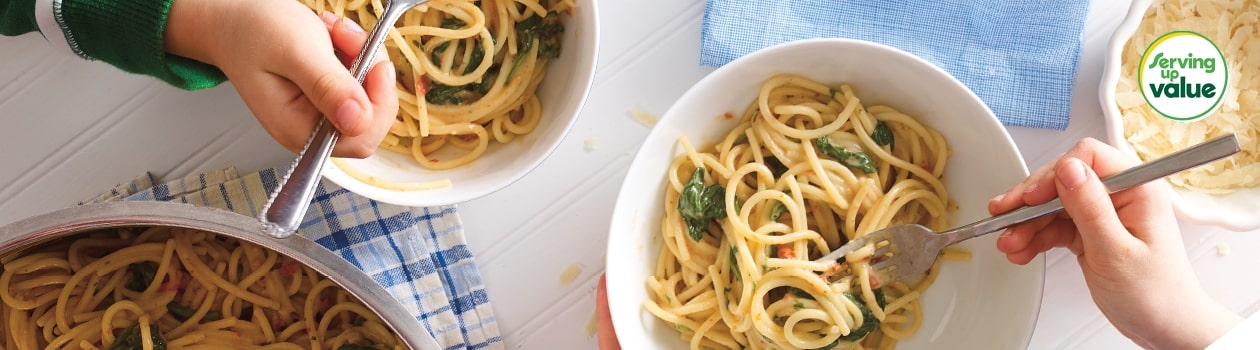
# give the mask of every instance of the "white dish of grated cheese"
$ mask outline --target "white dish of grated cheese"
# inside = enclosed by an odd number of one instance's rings
[[[1230,158],[1171,176],[1168,180],[1173,193],[1173,206],[1180,219],[1199,224],[1213,225],[1236,231],[1260,229],[1260,146],[1260,80],[1253,69],[1260,65],[1260,0],[1167,1],[1153,0],[1134,0],[1126,17],[1110,39],[1100,91],[1100,98],[1111,145],[1147,161],[1231,132],[1239,137],[1242,151]],[[1219,109],[1212,115],[1199,121],[1186,123],[1171,121],[1154,112],[1138,90],[1135,76],[1137,62],[1148,45],[1161,35],[1174,30],[1190,30],[1210,38],[1224,54],[1229,76],[1228,87]]]

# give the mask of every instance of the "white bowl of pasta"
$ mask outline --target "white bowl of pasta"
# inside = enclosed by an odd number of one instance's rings
[[[300,236],[279,241],[262,235],[261,225],[256,219],[222,210],[169,202],[110,202],[58,210],[0,227],[0,313],[0,338],[5,348],[32,349],[92,346],[102,349],[142,349],[161,343],[173,348],[241,348],[266,346],[285,349],[321,347],[327,349],[437,349],[437,345],[422,324],[373,279],[317,243]]]
[[[400,107],[396,122],[377,152],[367,159],[333,159],[324,170],[324,177],[351,191],[382,202],[411,206],[447,205],[468,201],[495,192],[526,176],[555,150],[579,116],[593,81],[598,49],[599,26],[596,0],[482,1],[435,1],[410,10],[384,44],[398,72]],[[309,7],[345,15],[368,27],[375,23],[374,2],[306,0]]]
[[[1028,345],[1040,306],[1044,269],[1041,257],[1026,266],[1012,265],[994,247],[995,235],[968,241],[945,255],[932,274],[912,283],[884,285],[858,261],[844,264],[815,264],[808,261],[854,236],[896,222],[917,221],[942,229],[987,217],[987,200],[1027,177],[1027,171],[1015,145],[989,109],[973,93],[944,71],[908,53],[870,42],[842,39],[814,39],[787,43],[757,51],[721,67],[691,88],[667,111],[637,153],[619,195],[610,228],[607,258],[607,283],[614,326],[624,349],[731,348],[846,348],[855,343],[896,342],[900,348],[1021,348]]]
[[[1100,87],[1100,98],[1110,144],[1143,160],[1149,160],[1231,132],[1237,135],[1243,150],[1234,156],[1170,176],[1166,180],[1171,186],[1173,207],[1179,219],[1197,224],[1218,226],[1235,231],[1248,231],[1260,228],[1260,216],[1255,213],[1260,204],[1260,124],[1255,121],[1260,113],[1260,78],[1246,60],[1260,53],[1260,42],[1242,37],[1260,28],[1260,23],[1243,15],[1248,12],[1253,19],[1255,10],[1236,1],[1198,1],[1193,4],[1200,10],[1190,11],[1179,8],[1180,3],[1136,0],[1110,40]],[[1151,107],[1139,91],[1136,81],[1137,63],[1150,44],[1162,35],[1175,30],[1188,30],[1210,38],[1222,52],[1228,72],[1228,83],[1219,106],[1212,115],[1194,122],[1179,122],[1164,118]]]

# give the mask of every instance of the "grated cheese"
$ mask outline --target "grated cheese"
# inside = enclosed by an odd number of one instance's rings
[[[1176,186],[1210,194],[1227,194],[1245,188],[1260,186],[1260,80],[1255,75],[1255,67],[1260,66],[1260,0],[1225,0],[1211,1],[1168,0],[1154,3],[1145,15],[1137,31],[1127,44],[1122,59],[1124,72],[1117,86],[1115,101],[1122,114],[1125,138],[1144,162],[1231,132],[1236,134],[1243,150],[1234,156],[1170,176],[1169,181]],[[1177,122],[1162,117],[1148,106],[1137,87],[1136,66],[1147,46],[1159,36],[1174,30],[1190,30],[1208,37],[1222,50],[1228,67],[1229,83],[1220,108],[1215,114],[1199,121],[1190,123]]]
[[[654,127],[658,121],[659,117],[651,113],[636,108],[629,111],[629,112],[634,119],[640,123],[650,128]]]
[[[599,139],[592,137],[584,140],[584,147],[585,151],[590,152],[595,151],[599,146]]]
[[[1227,243],[1223,242],[1217,245],[1216,250],[1218,256],[1222,257],[1226,256],[1230,253],[1231,249],[1231,248]]]

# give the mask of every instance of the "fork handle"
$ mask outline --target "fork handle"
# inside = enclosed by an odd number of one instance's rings
[[[1232,133],[1136,166],[1104,179],[1103,183],[1110,193],[1121,191],[1192,168],[1229,156],[1240,151],[1240,147],[1235,135]],[[950,240],[945,245],[950,245],[1000,230],[1010,226],[1061,211],[1063,206],[1059,197],[1048,202],[1034,206],[1024,207],[1007,213],[982,220],[944,232]]]
[[[293,164],[288,174],[280,179],[280,183],[264,207],[261,217],[264,223],[264,233],[277,238],[286,238],[295,233],[313,197],[324,167],[340,135],[338,131],[324,118],[320,118],[313,133]],[[367,41],[352,65],[351,73],[361,85],[364,82],[374,59],[393,24],[412,6],[402,5],[395,5],[396,1],[388,1],[385,11],[370,33]]]

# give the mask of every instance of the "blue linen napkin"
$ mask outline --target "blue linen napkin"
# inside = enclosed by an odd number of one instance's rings
[[[356,195],[330,182],[322,181],[299,229],[300,234],[331,250],[368,274],[417,317],[444,349],[501,349],[503,345],[495,317],[477,267],[464,239],[461,223],[454,206],[430,207],[405,207],[386,204]],[[147,173],[83,203],[116,200],[174,201],[231,210],[250,217],[256,217],[271,190],[277,186],[277,169],[270,169],[240,177],[234,167],[190,176],[158,185],[152,175]]]
[[[704,15],[701,48],[701,65],[719,66],[759,49],[794,40],[831,37],[860,39],[884,44],[912,53],[944,69],[974,91],[1006,125],[1059,129],[1067,129],[1072,89],[1081,47],[1081,35],[1089,3],[1083,0],[1054,1],[1006,0],[946,1],[930,0],[877,1],[859,0],[709,0]]]

